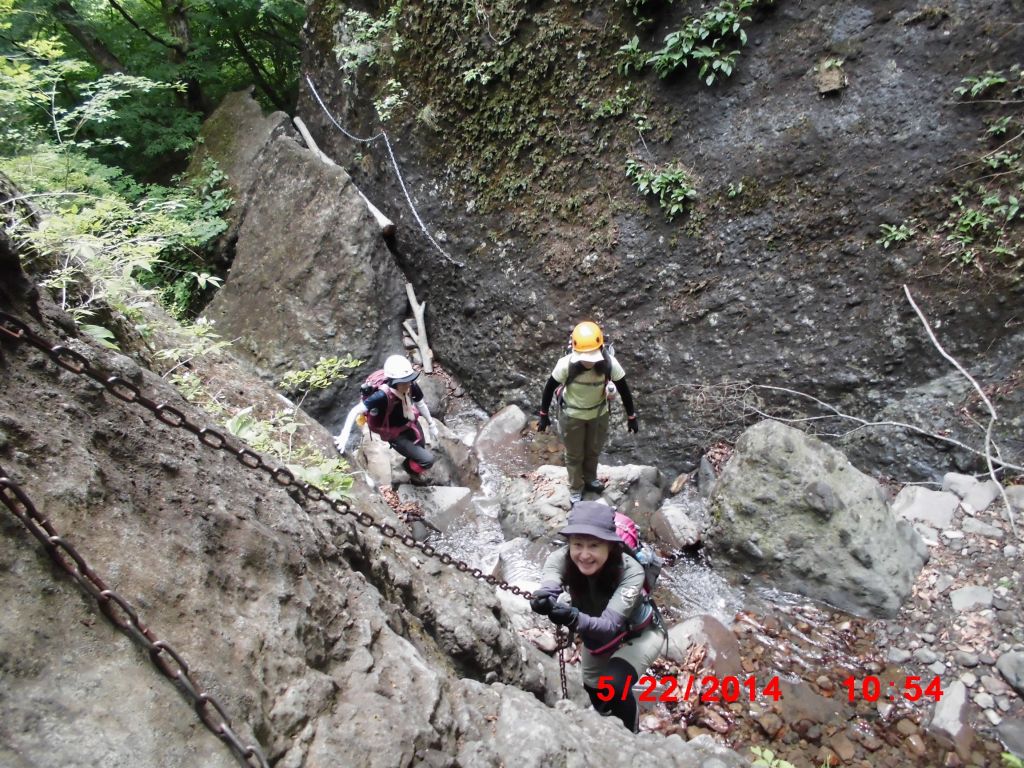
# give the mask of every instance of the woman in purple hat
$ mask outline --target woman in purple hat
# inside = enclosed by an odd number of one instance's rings
[[[632,687],[660,653],[666,636],[657,612],[644,591],[644,569],[633,557],[625,556],[623,544],[616,530],[613,508],[599,502],[584,501],[575,504],[569,515],[567,526],[560,531],[569,543],[550,554],[543,567],[540,587],[534,591],[531,606],[534,612],[547,616],[556,624],[578,632],[583,641],[582,664],[584,686],[594,707],[601,713],[619,717],[630,731],[637,732],[639,711]],[[571,602],[557,601],[563,591],[568,593]]]

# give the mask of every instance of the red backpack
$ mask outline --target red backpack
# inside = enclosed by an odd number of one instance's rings
[[[387,395],[387,407],[381,412],[376,414],[366,411],[366,422],[371,432],[375,433],[387,442],[392,442],[404,432],[410,429],[416,433],[416,441],[422,439],[422,433],[415,419],[419,417],[419,410],[413,405],[414,419],[398,427],[390,426],[391,416],[396,407],[401,407],[399,398],[389,387],[382,390]],[[382,369],[378,369],[367,376],[360,388],[361,399],[364,403],[384,385],[388,383],[388,378]]]
[[[624,544],[627,553],[643,566],[645,574],[644,587],[645,594],[650,595],[653,591],[664,562],[649,544],[641,543],[638,527],[631,517],[617,510],[614,515],[614,521],[617,533]]]

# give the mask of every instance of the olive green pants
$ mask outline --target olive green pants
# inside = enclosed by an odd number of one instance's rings
[[[564,457],[568,475],[568,484],[570,491],[582,491],[584,484],[596,480],[599,457],[607,439],[609,424],[609,412],[592,419],[585,420],[568,417],[563,417],[561,424],[565,448]]]

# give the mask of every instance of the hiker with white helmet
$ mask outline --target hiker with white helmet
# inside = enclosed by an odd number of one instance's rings
[[[638,729],[639,709],[632,688],[660,654],[666,635],[658,613],[644,591],[645,568],[634,558],[625,554],[624,545],[616,528],[614,509],[598,501],[583,501],[572,506],[567,525],[559,532],[569,543],[550,554],[543,567],[540,587],[533,591],[531,606],[534,612],[547,616],[555,624],[577,632],[583,641],[581,656],[584,687],[595,709],[604,714],[617,716],[634,734]],[[565,590],[571,602],[559,602],[558,597]]]
[[[361,399],[350,411],[341,432],[334,440],[339,452],[345,452],[351,429],[361,416],[371,431],[379,436],[404,457],[403,467],[413,476],[421,475],[435,463],[435,456],[428,447],[418,420],[422,414],[428,424],[433,441],[437,441],[437,429],[421,390],[415,380],[419,375],[405,356],[395,354],[387,358],[382,369],[371,374],[363,385]]]
[[[570,353],[558,360],[544,389],[537,428],[542,433],[550,424],[549,410],[557,391],[557,401],[561,408],[561,423],[564,445],[564,456],[572,502],[580,500],[584,492],[602,493],[605,487],[597,478],[599,456],[607,439],[609,423],[609,381],[620,394],[627,417],[627,430],[632,433],[638,432],[638,420],[632,396],[625,378],[625,372],[606,345],[603,332],[595,322],[587,321],[578,324],[572,332]]]

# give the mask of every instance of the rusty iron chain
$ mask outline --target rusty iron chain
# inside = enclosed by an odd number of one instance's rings
[[[398,540],[405,545],[473,577],[488,584],[529,600],[531,593],[442,552],[426,542],[420,542],[409,534],[402,534],[392,525],[380,522],[367,512],[358,512],[344,502],[329,498],[326,492],[314,485],[300,481],[285,467],[268,463],[263,456],[240,441],[212,428],[197,424],[175,407],[155,401],[144,394],[137,386],[117,375],[109,375],[93,366],[85,356],[63,345],[53,345],[37,334],[23,321],[5,312],[0,312],[0,334],[19,342],[26,342],[43,352],[61,367],[73,373],[86,376],[100,384],[115,397],[129,404],[136,404],[150,411],[165,425],[186,430],[194,435],[205,446],[231,454],[245,467],[264,471],[278,485],[296,490],[308,501],[325,503],[337,513],[351,517],[362,526],[376,529],[386,538]]]
[[[566,672],[566,663],[564,655],[564,651],[572,645],[572,639],[573,635],[572,630],[560,626],[556,628],[557,652],[559,667],[561,688],[563,699],[569,699]]]
[[[160,639],[140,618],[134,607],[115,591],[109,588],[84,557],[69,541],[58,533],[48,519],[41,514],[27,495],[0,466],[0,500],[44,547],[52,560],[95,599],[100,610],[114,626],[147,651],[151,662],[158,671],[174,683],[191,703],[202,723],[216,736],[229,747],[242,764],[256,768],[269,768],[269,763],[258,746],[244,744],[232,726],[230,717],[217,699],[204,691],[191,674],[189,666],[170,644]]]

